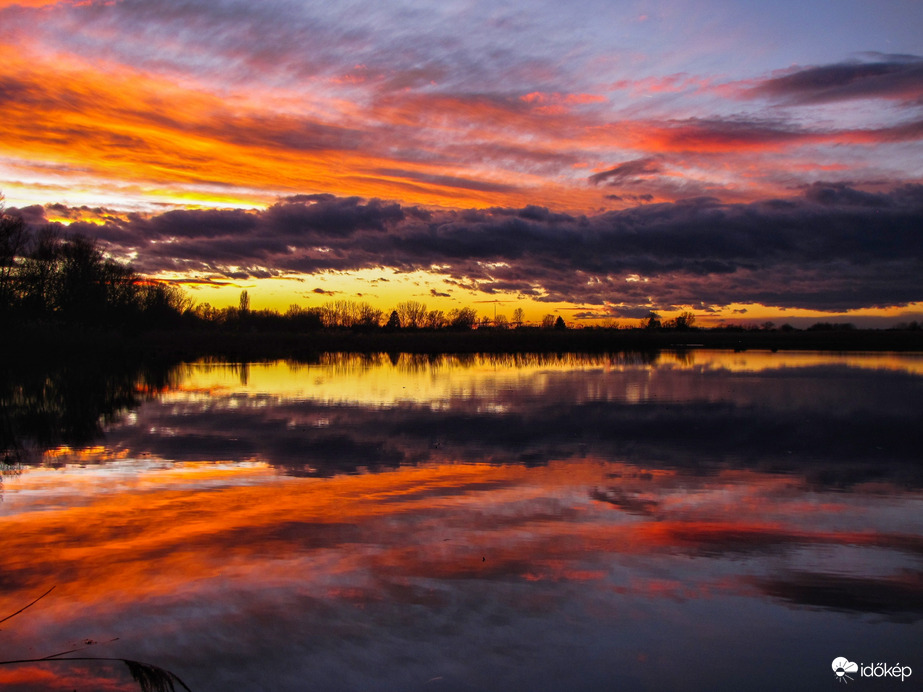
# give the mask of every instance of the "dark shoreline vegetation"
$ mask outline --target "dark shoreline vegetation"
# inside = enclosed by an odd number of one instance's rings
[[[480,355],[508,357],[512,363],[579,355],[607,356],[655,364],[663,353],[702,350],[791,350],[841,352],[888,352],[923,353],[923,330],[825,330],[791,331],[700,329],[685,331],[631,329],[613,330],[599,329],[547,330],[528,328],[505,330],[432,331],[359,331],[324,329],[304,333],[191,329],[126,332],[112,329],[54,324],[20,324],[12,338],[0,339],[0,354],[4,364],[0,369],[0,463],[10,466],[41,456],[41,451],[63,445],[77,448],[94,443],[108,423],[172,386],[177,365],[199,361],[245,365],[250,362],[283,360],[307,364],[320,362],[329,354],[353,354],[374,359],[386,356],[396,365],[402,357],[421,358],[428,362],[445,357],[473,358]]]
[[[453,354],[580,353],[657,352],[661,351],[702,349],[733,350],[788,350],[846,352],[870,351],[923,352],[923,329],[774,331],[737,329],[696,329],[684,332],[636,329],[588,329],[547,330],[526,327],[508,330],[429,331],[425,330],[369,331],[327,329],[305,332],[211,329],[157,329],[127,333],[119,330],[44,324],[20,326],[13,337],[2,340],[0,352],[6,364],[105,359],[130,364],[143,362],[166,363],[212,359],[236,362],[288,359],[310,361],[325,353]]]
[[[293,305],[284,313],[251,309],[247,291],[241,293],[239,306],[217,309],[206,303],[197,306],[177,286],[140,277],[132,268],[106,257],[96,243],[82,236],[63,236],[52,226],[31,235],[21,217],[0,216],[0,322],[6,335],[0,346],[6,364],[84,356],[134,361],[149,358],[176,361],[213,357],[238,360],[309,359],[326,352],[381,353],[591,353],[693,348],[852,351],[923,351],[923,331],[916,322],[882,330],[857,329],[852,325],[820,322],[804,330],[767,323],[751,327],[697,328],[692,312],[664,321],[654,311],[632,328],[602,327],[569,328],[562,318],[546,314],[540,327],[524,325],[522,310],[515,310],[512,321],[503,315],[479,316],[473,308],[463,307],[444,313],[415,301],[402,302],[388,315],[369,304],[340,300],[309,308]]]

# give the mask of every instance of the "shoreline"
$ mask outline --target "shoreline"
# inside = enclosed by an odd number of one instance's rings
[[[211,357],[238,361],[285,360],[310,360],[324,353],[410,353],[414,354],[654,352],[669,350],[734,350],[857,352],[923,352],[923,330],[839,330],[773,331],[706,329],[683,331],[630,329],[620,330],[590,329],[547,330],[535,329],[452,331],[372,331],[323,330],[307,332],[238,332],[215,330],[150,331],[128,335],[112,331],[42,325],[22,328],[0,343],[0,350],[7,368],[26,362],[100,358],[119,361],[193,361]]]

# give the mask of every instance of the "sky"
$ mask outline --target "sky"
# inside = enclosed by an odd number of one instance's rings
[[[35,228],[54,222],[89,236],[146,275],[180,282],[198,303],[232,305],[246,288],[253,309],[316,306],[331,300],[366,301],[387,310],[406,299],[437,309],[470,306],[487,315],[523,308],[530,321],[552,312],[578,324],[632,323],[654,310],[666,317],[691,310],[701,323],[849,321],[881,325],[923,318],[923,4],[916,0],[796,0],[551,1],[335,2],[212,0],[0,1],[0,187],[8,212],[19,213]]]

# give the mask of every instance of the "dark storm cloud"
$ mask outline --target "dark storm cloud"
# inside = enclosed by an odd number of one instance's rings
[[[298,197],[280,202],[266,210],[262,216],[265,221],[264,228],[270,235],[278,233],[284,236],[313,236],[325,238],[340,236],[348,236],[360,231],[384,231],[394,224],[404,220],[406,214],[399,204],[372,200],[366,203],[356,197],[342,198],[325,196],[321,198],[308,198],[309,204],[304,204]]]
[[[605,196],[606,199],[610,199],[614,201],[627,201],[640,204],[650,202],[652,202],[654,198],[652,194],[630,195],[624,195],[610,194]]]
[[[520,209],[430,210],[379,201],[327,196],[285,199],[263,211],[221,210],[178,210],[150,217],[111,218],[103,225],[75,224],[70,227],[108,243],[115,252],[137,251],[136,267],[143,272],[181,269],[207,271],[239,278],[277,274],[390,267],[401,271],[430,270],[434,265],[445,278],[490,294],[502,290],[532,294],[543,290],[545,300],[593,304],[620,304],[628,312],[646,306],[701,305],[702,309],[740,301],[784,307],[832,310],[905,304],[923,299],[923,185],[907,185],[888,192],[868,192],[842,184],[814,184],[796,198],[729,205],[706,197],[576,217],[533,206]],[[41,221],[37,209],[24,210],[33,226]]]
[[[864,98],[881,98],[908,101],[919,101],[923,96],[923,58],[916,56],[898,56],[874,54],[877,60],[869,62],[848,62],[804,68],[785,75],[767,80],[748,92],[751,96],[764,96],[802,104],[823,103]]]

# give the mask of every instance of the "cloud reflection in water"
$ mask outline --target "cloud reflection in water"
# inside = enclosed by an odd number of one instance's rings
[[[179,673],[194,689],[611,689],[615,683],[633,688],[749,689],[810,688],[827,670],[827,647],[848,647],[850,655],[912,661],[923,621],[923,536],[917,427],[922,388],[911,357],[902,369],[878,369],[881,359],[859,367],[834,358],[803,362],[778,355],[775,367],[725,367],[711,354],[704,360],[554,359],[519,362],[332,359],[317,365],[190,366],[177,385],[107,428],[104,444],[59,469],[30,469],[7,482],[1,512],[0,582],[8,603],[22,603],[51,584],[59,586],[40,608],[1,634],[5,651],[42,649],[88,637],[107,641],[106,654],[153,660]],[[787,673],[752,681],[757,660],[782,665]]]

